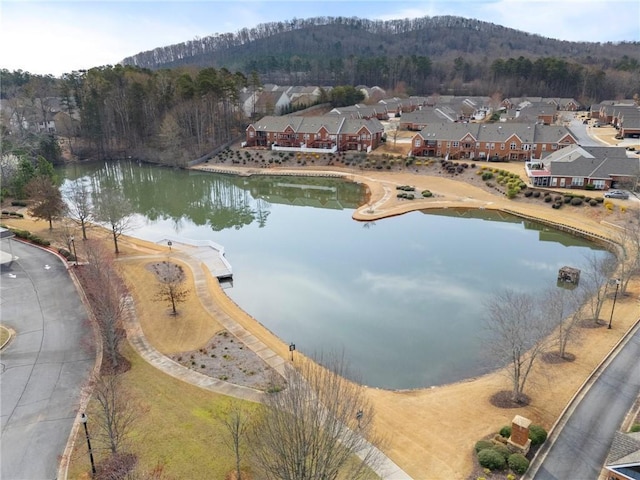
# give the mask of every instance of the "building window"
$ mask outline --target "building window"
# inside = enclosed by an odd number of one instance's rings
[[[551,186],[555,187],[557,184],[557,178],[553,177],[551,182]]]
[[[574,186],[583,186],[584,184],[584,178],[582,177],[572,177],[572,181],[571,185]]]
[[[593,180],[593,184],[595,188],[596,189],[601,190],[605,188],[605,181],[603,180],[595,180],[594,182]]]
[[[453,143],[453,147],[456,148],[459,146],[459,142],[458,141],[454,141]]]
[[[447,142],[447,148],[450,148],[451,146],[451,142]]]
[[[505,145],[506,144],[502,143],[500,145],[500,150],[504,150],[505,149]]]
[[[551,146],[552,150],[556,150],[557,148],[557,144],[552,144]]]
[[[422,142],[418,139],[416,139],[414,145],[415,147],[419,147],[421,143]]]
[[[517,148],[517,146],[515,142],[512,142],[510,145],[510,150],[516,150]]]
[[[531,145],[529,144],[524,144],[523,143],[522,148],[525,151],[529,151],[531,149]]]
[[[250,130],[249,133],[249,137],[252,138],[255,136],[255,132],[252,130]]]
[[[546,151],[547,144],[546,146],[546,144],[542,144],[542,151]]]

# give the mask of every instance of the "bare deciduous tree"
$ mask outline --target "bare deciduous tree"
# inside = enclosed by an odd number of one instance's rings
[[[226,435],[223,436],[223,441],[228,448],[233,452],[235,458],[236,480],[242,480],[241,460],[247,446],[248,435],[253,426],[254,420],[253,412],[237,400],[232,399],[225,410],[219,415],[219,420],[224,428]]]
[[[251,446],[256,466],[267,479],[288,480],[335,479],[339,477],[353,479],[369,478],[378,460],[375,445],[380,441],[375,438],[373,430],[373,410],[361,386],[346,379],[348,373],[344,357],[332,356],[325,361],[318,359],[326,367],[321,367],[310,361],[299,362],[295,367],[288,368],[286,376],[287,386],[282,392],[269,395],[264,409],[251,436]]]
[[[118,238],[131,227],[131,221],[133,213],[133,209],[130,203],[126,198],[121,190],[109,187],[93,193],[94,215],[96,220],[108,224],[111,230],[116,254],[119,254],[118,242]]]
[[[549,329],[556,329],[551,343],[558,348],[558,353],[561,358],[567,359],[567,347],[571,342],[577,338],[579,330],[576,328],[580,322],[581,304],[581,300],[580,296],[576,290],[556,287],[552,287],[545,292],[541,297],[541,311],[543,321],[550,322]]]
[[[125,334],[121,324],[125,306],[124,300],[126,293],[125,287],[115,268],[113,257],[96,241],[86,240],[85,245],[85,253],[87,264],[82,271],[83,284],[99,327],[105,351],[105,359],[110,362],[111,367],[116,371],[119,365],[119,345]]]
[[[616,261],[614,255],[599,256],[594,253],[585,256],[585,262],[581,272],[579,288],[582,295],[582,301],[587,307],[594,322],[598,323],[600,314],[606,297],[606,285],[611,277],[615,269]]]
[[[531,295],[507,289],[494,295],[486,302],[487,314],[485,324],[488,334],[486,341],[487,351],[491,355],[491,359],[501,365],[506,365],[505,371],[512,384],[512,402],[522,402],[524,398],[524,392],[527,380],[533,366],[540,355],[545,352],[546,338],[550,332],[550,324],[542,319],[535,300]]]
[[[617,275],[620,280],[620,293],[624,294],[632,277],[640,272],[640,213],[634,212],[633,216],[617,234],[615,240],[618,245],[618,268]]]
[[[142,406],[135,402],[122,384],[122,377],[117,375],[102,375],[94,382],[93,395],[96,401],[95,412],[97,418],[98,432],[95,436],[111,455],[127,451],[127,442],[130,440],[135,422],[144,412]]]
[[[68,215],[80,225],[82,232],[83,239],[87,240],[86,228],[93,218],[93,207],[91,201],[91,192],[87,182],[77,178],[65,191],[65,197],[68,207]]]
[[[189,290],[184,287],[184,283],[186,278],[183,269],[180,265],[170,262],[165,261],[153,265],[153,269],[159,281],[159,289],[156,297],[160,300],[169,302],[172,308],[172,314],[177,315],[177,304],[184,302],[189,294]]]

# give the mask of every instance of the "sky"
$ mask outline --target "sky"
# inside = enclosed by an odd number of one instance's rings
[[[385,0],[304,0],[290,1],[268,0],[201,0],[191,1],[157,0],[104,1],[100,0],[49,0],[43,1],[21,0],[0,0],[0,68],[57,76],[76,70],[119,63],[126,57],[151,49],[219,33],[231,33],[263,23],[323,16],[338,16],[385,20],[444,15],[453,15],[477,19],[520,30],[562,40],[603,42],[640,41],[640,2],[636,0],[452,0],[407,1]]]

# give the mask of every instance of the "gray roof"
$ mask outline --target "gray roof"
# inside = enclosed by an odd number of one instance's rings
[[[423,138],[450,141],[460,141],[469,134],[478,142],[505,142],[515,135],[524,143],[557,143],[569,136],[573,137],[567,128],[560,126],[552,126],[533,124],[509,124],[493,123],[489,124],[467,123],[442,123],[438,124],[430,124],[420,132]]]
[[[423,107],[422,109],[411,112],[403,113],[401,123],[406,124],[404,123],[424,124],[449,122],[453,122],[456,118],[455,113],[449,107]]]
[[[627,157],[624,149],[619,147],[584,147],[577,145],[572,145],[551,154],[544,159],[545,164],[553,176],[570,176],[608,179],[612,176],[631,176],[640,174],[640,159]]]
[[[612,444],[609,454],[606,461],[606,466],[620,465],[633,463],[640,464],[640,432],[630,433],[626,433],[616,432]]]
[[[355,119],[344,116],[336,115],[326,115],[322,116],[307,117],[287,116],[267,116],[252,124],[257,131],[283,132],[289,125],[295,133],[318,133],[322,127],[325,127],[330,134],[343,134],[356,133],[363,127],[367,128],[371,133],[382,133],[385,129],[378,119]]]

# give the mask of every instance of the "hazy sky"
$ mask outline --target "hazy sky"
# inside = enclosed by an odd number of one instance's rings
[[[384,20],[442,15],[454,15],[478,19],[548,37],[577,41],[640,41],[640,2],[636,0],[481,0],[456,1],[440,0],[425,1],[327,0],[322,1],[234,0],[166,1],[161,0],[109,1],[89,0],[61,1],[0,0],[0,67],[12,70],[21,69],[32,73],[60,75],[66,72],[120,62],[123,58],[147,50],[217,33],[235,32],[244,27],[250,28],[262,23],[320,16],[342,16]]]

